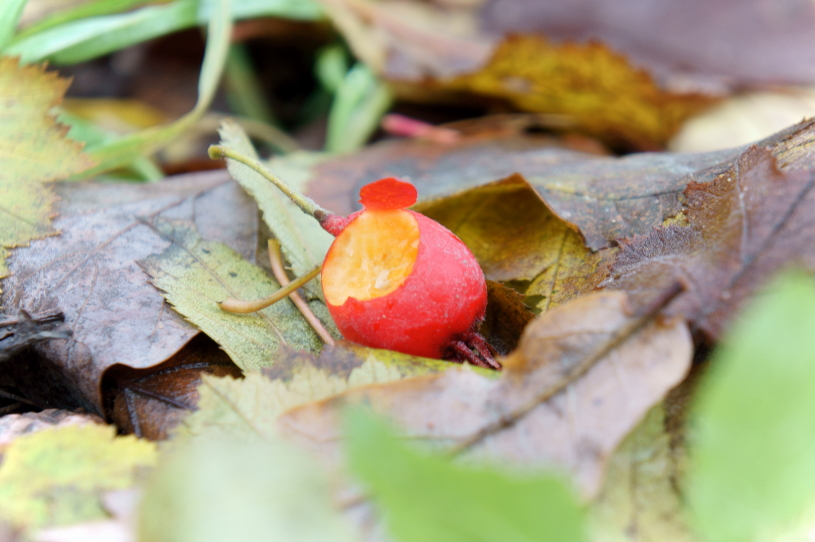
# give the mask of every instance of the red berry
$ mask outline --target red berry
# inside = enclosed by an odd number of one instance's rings
[[[418,356],[442,358],[454,342],[470,337],[485,316],[487,293],[485,278],[473,254],[454,234],[433,220],[405,208],[415,203],[417,195],[414,186],[390,177],[365,186],[361,191],[362,211],[352,214],[343,228],[333,227],[338,234],[325,259],[322,272],[323,289],[329,310],[339,329],[347,339],[371,347],[389,349]]]

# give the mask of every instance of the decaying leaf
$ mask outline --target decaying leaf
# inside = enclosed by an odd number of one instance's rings
[[[499,379],[491,380],[466,369],[452,369],[444,373],[352,390],[335,398],[290,410],[277,420],[280,433],[331,462],[339,460],[341,432],[340,413],[346,405],[362,403],[396,420],[405,436],[464,454],[468,458],[491,458],[532,467],[560,468],[570,473],[585,496],[594,495],[600,487],[605,462],[614,449],[643,416],[688,370],[692,349],[689,333],[681,320],[661,321],[628,315],[625,293],[605,292],[581,297],[550,311],[528,326],[519,349],[504,361],[504,371]]]
[[[25,246],[33,239],[39,239],[56,232],[51,226],[54,198],[53,189],[42,183],[66,178],[91,166],[89,158],[81,152],[82,145],[64,138],[68,128],[58,125],[50,110],[60,103],[70,81],[59,77],[55,72],[46,72],[44,66],[20,66],[16,58],[0,57],[0,129],[0,153],[3,157],[0,172],[0,280],[9,274],[5,262],[9,248]]]
[[[687,524],[684,503],[685,496],[679,491],[678,480],[684,473],[684,461],[677,457],[677,452],[674,447],[674,436],[666,425],[667,412],[664,405],[660,404],[652,409],[641,423],[625,440],[609,461],[608,471],[602,490],[590,509],[591,542],[693,542],[697,540]]]
[[[198,436],[211,432],[222,432],[246,440],[269,437],[274,434],[274,423],[282,412],[300,405],[335,395],[354,387],[375,383],[390,382],[417,375],[439,373],[453,366],[449,363],[410,356],[390,351],[372,349],[351,343],[340,342],[336,345],[324,347],[319,357],[303,352],[281,349],[273,366],[263,370],[263,374],[250,373],[242,380],[205,376],[199,389],[200,397],[197,411],[186,417],[176,431],[179,436]]]
[[[766,281],[784,267],[794,265],[815,269],[815,260],[811,248],[815,235],[815,172],[811,170],[780,170],[777,161],[768,149],[752,146],[745,151],[731,169],[708,184],[693,182],[685,190],[687,226],[672,225],[658,228],[647,235],[632,238],[622,243],[620,253],[604,286],[614,289],[621,289],[645,299],[677,279],[686,282],[688,290],[669,307],[668,313],[683,316],[711,339],[718,339],[747,298],[751,298]]]
[[[158,219],[191,221],[204,238],[227,243],[250,260],[256,247],[256,207],[237,185],[220,172],[181,177],[152,185],[116,184],[64,184],[57,187],[60,200],[55,226],[63,234],[32,242],[30,247],[15,250],[10,259],[11,276],[4,280],[3,305],[10,311],[24,309],[33,314],[57,308],[65,314],[65,327],[72,332],[72,338],[36,346],[28,365],[14,376],[26,381],[32,373],[39,376],[25,392],[46,402],[84,407],[90,411],[102,412],[99,384],[103,372],[115,363],[143,369],[159,364],[177,352],[198,332],[171,309],[136,262],[151,254],[161,252],[173,242],[151,223]],[[61,385],[57,396],[42,396],[49,391],[44,384],[57,382]]]
[[[100,494],[106,491],[130,487],[136,480],[138,469],[154,465],[157,453],[154,444],[131,437],[116,437],[114,427],[91,424],[81,427],[66,427],[38,432],[18,438],[6,450],[0,470],[0,518],[27,529],[103,518],[107,516],[100,502]]]
[[[236,378],[243,376],[241,370],[231,361],[229,357],[211,338],[202,333],[197,335],[180,350],[166,361],[159,365],[144,369],[135,369],[121,365],[115,365],[105,372],[102,383],[102,390],[106,415],[121,431],[152,440],[163,440],[188,413],[195,410],[198,400],[198,387],[204,374],[217,377],[230,376]]]
[[[174,308],[217,342],[241,369],[248,371],[270,366],[279,345],[288,344],[294,348],[317,352],[323,343],[288,298],[261,311],[250,314],[234,314],[222,310],[217,304],[227,298],[251,300],[266,297],[280,288],[280,284],[257,267],[245,260],[229,246],[204,240],[186,223],[154,221],[154,227],[165,238],[173,241],[161,254],[150,256],[138,262],[151,277],[152,284],[163,291],[166,299]]]
[[[545,138],[543,142],[523,133],[524,126],[529,126],[529,119],[510,124],[501,135],[478,136],[478,126],[485,127],[497,121],[493,120],[448,125],[474,131],[473,137],[465,135],[457,145],[442,146],[420,141],[388,141],[375,144],[357,153],[324,161],[313,167],[308,191],[317,202],[336,212],[346,214],[356,209],[354,202],[360,186],[383,177],[394,176],[407,179],[417,186],[422,202],[456,194],[503,179],[517,173],[529,183],[552,212],[577,228],[587,246],[593,250],[609,246],[617,239],[646,233],[682,210],[682,192],[690,182],[708,183],[734,166],[743,148],[696,154],[645,153],[616,158],[596,156],[555,147]],[[809,168],[815,159],[815,121],[805,121],[757,143],[758,147],[766,147],[778,159],[781,169]]]
[[[518,174],[504,180],[469,190],[458,195],[440,199],[418,206],[417,210],[448,227],[472,250],[488,279],[498,281],[516,281],[529,282],[525,295],[543,297],[536,306],[543,312],[560,304],[575,296],[592,290],[597,287],[606,274],[605,270],[613,259],[616,248],[593,252],[585,246],[576,227],[552,213],[536,194],[533,188]]]
[[[572,128],[605,140],[642,150],[654,150],[662,147],[687,118],[715,102],[715,97],[691,93],[673,93],[661,89],[646,71],[633,67],[626,57],[598,42],[578,43],[555,43],[541,36],[518,35],[506,37],[495,49],[490,59],[476,71],[438,82],[435,86],[440,89],[465,91],[507,99],[521,110],[564,115],[573,121]]]

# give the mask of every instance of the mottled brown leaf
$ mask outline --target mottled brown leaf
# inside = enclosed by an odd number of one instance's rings
[[[116,363],[136,368],[148,368],[163,362],[177,352],[198,332],[171,309],[136,262],[149,255],[164,250],[171,242],[149,224],[155,218],[191,221],[203,237],[224,242],[250,258],[255,248],[257,212],[253,202],[222,172],[179,177],[154,185],[114,184],[75,184],[58,186],[60,216],[54,223],[62,235],[33,242],[30,247],[15,250],[10,259],[11,276],[4,281],[3,305],[9,310],[24,309],[32,313],[59,308],[65,315],[65,328],[73,332],[72,338],[37,346],[29,363],[37,367],[40,384],[29,380],[32,393],[44,394],[45,383],[60,384],[58,400],[101,412],[100,381],[103,372]],[[19,373],[31,373],[29,368],[20,368]]]
[[[334,211],[345,214],[357,209],[356,196],[360,187],[379,178],[390,176],[406,178],[417,186],[422,202],[452,195],[505,178],[517,173],[529,182],[551,211],[578,228],[587,246],[594,250],[609,246],[616,239],[646,233],[682,209],[681,193],[690,182],[707,183],[732,167],[743,149],[694,154],[648,153],[630,155],[620,158],[604,157],[553,147],[550,139],[541,140],[522,132],[531,120],[517,120],[502,132],[478,136],[478,122],[462,123],[476,135],[465,137],[456,145],[445,146],[419,141],[387,141],[373,145],[357,153],[328,160],[313,167],[308,192],[320,203]],[[815,121],[810,120],[789,128],[756,144],[767,148],[778,158],[781,169],[805,168],[815,157]]]
[[[465,368],[449,370],[445,373],[352,390],[341,396],[294,409],[282,415],[277,424],[282,434],[329,461],[340,460],[341,412],[346,405],[362,403],[393,418],[402,428],[406,437],[458,452],[469,458],[492,458],[529,467],[556,467],[569,472],[587,497],[599,489],[606,459],[624,437],[668,390],[683,378],[689,367],[692,349],[689,333],[681,320],[665,321],[628,315],[625,293],[604,292],[578,298],[543,315],[527,328],[519,349],[503,361],[505,369],[500,379],[489,380]]]
[[[745,301],[782,268],[793,265],[815,270],[815,255],[812,248],[815,237],[815,171],[797,169],[782,171],[769,149],[753,146],[745,151],[731,169],[708,184],[692,182],[685,191],[687,226],[672,225],[658,228],[646,235],[624,241],[609,278],[602,284],[608,288],[626,290],[640,300],[647,299],[666,285],[680,279],[688,289],[668,309],[669,313],[687,318],[695,328],[714,340],[720,337]]]

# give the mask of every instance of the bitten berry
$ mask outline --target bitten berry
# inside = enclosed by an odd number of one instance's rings
[[[433,220],[405,208],[416,203],[417,191],[411,184],[388,177],[365,186],[360,193],[364,209],[344,219],[332,215],[321,220],[325,229],[336,236],[323,263],[322,286],[329,310],[339,329],[347,339],[367,346],[389,349],[409,354],[433,358],[466,359],[477,364],[498,368],[484,340],[475,331],[486,315],[487,289],[484,275],[471,251],[451,232]],[[468,345],[474,346],[484,359],[475,358]]]

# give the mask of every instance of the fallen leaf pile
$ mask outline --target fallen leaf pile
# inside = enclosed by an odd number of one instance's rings
[[[744,68],[750,47],[742,34],[730,45],[731,69],[719,69],[703,48],[718,36],[659,52],[638,46],[641,34],[622,35],[609,20],[577,21],[574,6],[525,9],[518,0],[478,2],[322,0],[312,8],[335,26],[378,85],[405,102],[494,104],[495,111],[526,111],[446,124],[444,141],[421,133],[405,139],[387,138],[345,155],[297,151],[262,160],[242,120],[221,123],[220,147],[259,162],[251,168],[230,154],[223,170],[178,175],[155,183],[121,182],[110,177],[78,182],[74,176],[95,166],[53,117],[69,83],[48,71],[0,55],[0,308],[0,541],[93,540],[210,541],[262,539],[389,542],[480,540],[630,542],[784,540],[781,534],[806,533],[812,516],[812,364],[809,332],[815,317],[815,120],[806,120],[744,147],[694,153],[651,152],[616,156],[611,152],[662,149],[688,118],[749,83],[811,78],[811,46],[794,59],[791,51],[813,39],[793,28],[784,41],[769,26],[755,23],[756,38],[767,46],[753,62],[776,64],[751,82]],[[259,300],[320,266],[333,239],[267,180],[274,174],[339,216],[357,211],[360,187],[383,177],[406,178],[419,190],[418,211],[446,226],[470,248],[488,280],[488,308],[478,329],[504,368],[499,371],[365,347],[344,340],[328,314],[319,276],[303,285],[297,306],[289,296],[251,315],[228,312],[220,302]],[[668,44],[691,24],[672,7],[653,8],[676,20],[665,29]],[[815,8],[789,5],[783,15],[811,24]],[[731,16],[755,22],[754,6]],[[693,35],[722,23],[704,21]],[[617,7],[633,18],[632,2]],[[193,4],[170,2],[181,13]]]

